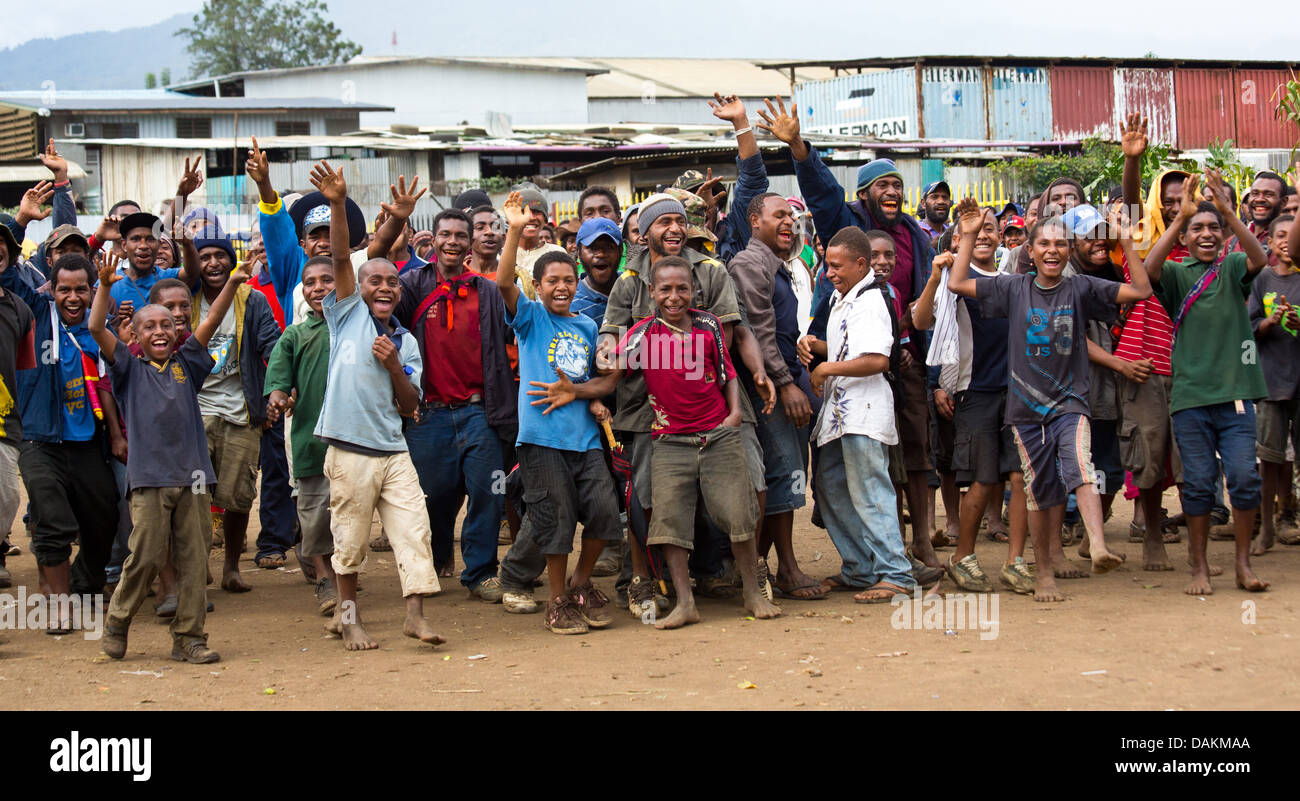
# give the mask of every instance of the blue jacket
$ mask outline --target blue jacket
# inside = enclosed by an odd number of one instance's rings
[[[737,158],[738,178],[732,193],[731,210],[723,220],[717,232],[718,239],[717,258],[725,264],[747,247],[752,231],[747,212],[753,198],[768,191],[770,185],[761,153],[745,159]]]
[[[309,259],[301,246],[293,222],[284,206],[282,198],[278,198],[272,214],[266,211],[267,205],[259,201],[259,227],[266,255],[266,263],[274,290],[283,312],[286,327],[293,323],[293,291],[301,281],[302,268]]]
[[[55,301],[49,296],[41,294],[27,284],[12,268],[0,274],[0,287],[22,299],[31,309],[34,319],[34,340],[37,362],[36,368],[17,371],[17,391],[24,441],[57,443],[62,441],[63,425],[61,360],[81,357],[65,348],[60,348],[60,361],[51,361],[53,340],[58,334],[53,327],[50,311]],[[95,358],[100,353],[97,346],[81,344]]]

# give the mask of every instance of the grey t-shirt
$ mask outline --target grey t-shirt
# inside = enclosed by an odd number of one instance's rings
[[[1089,415],[1089,366],[1085,328],[1091,320],[1113,321],[1117,314],[1116,301],[1119,283],[1082,275],[1065,277],[1052,289],[1044,290],[1035,283],[1036,275],[1000,275],[976,278],[977,297],[981,302],[981,312],[988,317],[1005,317],[1009,319],[1008,335],[1010,386],[1005,421],[1009,424],[1043,424],[1060,415],[1074,413]]]
[[[1265,318],[1264,297],[1270,293],[1277,293],[1276,303],[1283,295],[1291,304],[1300,304],[1300,273],[1292,272],[1280,277],[1272,267],[1265,267],[1254,280],[1248,303],[1248,309],[1252,326],[1255,331],[1259,362],[1264,372],[1268,401],[1288,400],[1300,397],[1300,336],[1293,336],[1279,325],[1262,336],[1258,334],[1259,323]]]
[[[235,312],[232,304],[209,341],[208,350],[214,361],[210,375],[198,397],[200,408],[204,416],[217,416],[235,425],[247,425],[249,421],[244,397],[237,341],[237,332]],[[208,316],[210,305],[204,296],[200,306],[200,320]]]
[[[197,397],[213,366],[213,361],[206,348],[191,336],[161,365],[131,355],[126,344],[118,342],[110,371],[114,392],[124,415],[129,443],[127,470],[128,490],[140,487],[178,487],[215,484],[215,477],[209,457],[206,437]]]

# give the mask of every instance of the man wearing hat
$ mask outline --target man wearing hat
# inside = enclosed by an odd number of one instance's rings
[[[706,200],[698,194],[676,187],[670,187],[663,193],[679,201],[685,211],[686,223],[687,247],[703,253],[713,250],[717,246],[718,238],[708,226],[708,214],[710,209]]]
[[[159,269],[155,266],[160,245],[161,221],[157,216],[146,212],[137,212],[125,216],[120,223],[121,245],[125,254],[125,264],[117,270],[124,278],[113,283],[109,290],[116,304],[131,303],[137,311],[147,305],[150,289],[160,280],[167,278],[177,278],[191,287],[197,277],[190,259],[185,257],[181,267]],[[183,245],[187,252],[192,248],[192,240],[185,240]]]
[[[215,363],[198,396],[210,455],[217,479],[212,504],[224,509],[225,556],[221,588],[231,592],[246,592],[250,587],[239,575],[238,562],[247,530],[249,513],[254,501],[266,407],[264,397],[265,365],[281,333],[265,296],[245,285],[240,285],[232,303],[207,345]],[[200,266],[200,280],[191,308],[191,330],[197,328],[228,281],[237,259],[230,241],[208,228],[194,242]],[[287,542],[269,543],[265,525],[259,540],[258,566],[267,567],[283,566],[285,550],[293,546],[292,524],[279,534],[287,536]]]
[[[946,181],[940,180],[929,184],[925,187],[922,197],[923,217],[918,226],[930,235],[932,244],[945,231],[948,226],[949,213],[952,205],[951,191]]]
[[[787,113],[783,100],[777,99],[778,108],[758,111],[764,122],[758,124],[789,146],[801,194],[808,203],[821,238],[826,241],[844,227],[858,227],[864,231],[881,230],[890,234],[895,243],[896,265],[888,279],[906,309],[919,297],[928,281],[934,254],[929,233],[913,218],[903,212],[904,179],[893,161],[879,158],[864,165],[858,170],[855,202],[845,203],[845,192],[816,152],[801,138],[796,106]],[[912,550],[915,557],[932,568],[940,565],[931,543],[930,501],[934,492],[928,487],[927,474],[933,467],[929,433],[927,379],[925,361],[928,340],[924,332],[914,332],[903,348],[905,365],[898,378],[902,389],[901,402],[895,406],[907,475],[906,495],[913,526]]]
[[[587,315],[600,326],[603,322],[610,293],[618,277],[618,267],[622,252],[622,236],[618,225],[608,218],[597,216],[583,222],[577,233],[578,254],[583,273],[570,308],[572,312]]]
[[[536,300],[532,274],[533,265],[540,256],[548,252],[565,252],[564,248],[556,244],[542,241],[542,229],[547,223],[547,200],[541,189],[529,181],[513,187],[511,191],[520,193],[524,208],[529,209],[533,220],[524,228],[519,245],[516,267],[519,282],[526,296],[531,300]]]

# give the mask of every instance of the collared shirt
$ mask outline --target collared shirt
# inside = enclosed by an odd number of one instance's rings
[[[122,279],[112,284],[109,291],[112,298],[119,304],[129,301],[133,303],[137,311],[148,304],[148,297],[151,289],[158,281],[168,278],[177,278],[181,272],[180,268],[159,269],[154,267],[148,272],[133,278],[127,269],[123,267],[117,270]]]
[[[689,331],[677,329],[655,316],[638,322],[621,341],[616,351],[628,375],[640,374],[644,380],[654,417],[651,430],[655,437],[671,434],[694,434],[709,431],[721,425],[728,413],[723,387],[736,376],[718,319],[706,312],[691,310]]]
[[[813,432],[818,445],[822,446],[847,434],[864,435],[888,445],[898,444],[892,389],[882,373],[861,377],[835,376],[827,379],[824,388],[824,401]],[[827,332],[828,361],[847,361],[869,354],[889,356],[894,342],[893,329],[884,294],[873,287],[874,278],[868,275],[845,295],[837,290],[832,296]]]
[[[298,394],[290,421],[289,441],[293,458],[294,478],[302,478],[322,475],[327,446],[313,435],[321,413],[328,379],[330,348],[328,325],[320,314],[309,313],[287,328],[275,347],[267,366],[265,390],[268,395],[275,389],[288,393],[297,388]]]

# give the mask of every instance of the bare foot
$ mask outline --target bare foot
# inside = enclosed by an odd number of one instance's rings
[[[1088,578],[1090,575],[1088,571],[1078,567],[1074,563],[1064,559],[1058,562],[1054,558],[1053,563],[1054,578],[1069,579]]]
[[[325,624],[324,629],[327,633],[336,637],[342,637],[342,628],[340,616],[337,611],[336,612],[327,624]]]
[[[1223,568],[1212,564],[1207,565],[1209,577],[1216,577],[1223,574]],[[1195,567],[1189,557],[1188,564],[1190,568],[1191,566],[1195,571]]]
[[[1084,536],[1081,541],[1079,546],[1077,552],[1080,557],[1086,559],[1091,559],[1090,548],[1090,541],[1088,537]]]
[[[655,628],[662,630],[673,629],[699,622],[701,618],[693,603],[688,606],[679,603],[667,617],[655,623]]]
[[[253,588],[243,580],[238,570],[224,569],[221,587],[225,591],[233,593],[241,593],[250,591]]]
[[[758,591],[744,594],[744,606],[756,619],[772,619],[781,615],[780,607],[770,602]]]
[[[1048,576],[1044,573],[1039,573],[1035,581],[1034,600],[1037,602],[1061,602],[1065,600],[1064,596],[1057,588],[1054,578]]]
[[[351,651],[377,649],[378,642],[370,638],[359,623],[342,624],[342,633],[345,649]]]
[[[1272,547],[1275,539],[1270,535],[1266,540],[1263,531],[1252,540],[1252,545],[1250,551],[1250,556],[1261,556],[1268,552]]]
[[[1251,592],[1262,592],[1268,589],[1271,583],[1259,579],[1248,566],[1244,567],[1238,566],[1236,573],[1236,583],[1239,588]]]
[[[1186,594],[1196,596],[1213,594],[1213,589],[1211,585],[1210,578],[1206,573],[1193,571],[1192,576],[1192,580],[1184,591]]]
[[[1143,552],[1143,571],[1171,571],[1175,569],[1169,559],[1162,540],[1157,540],[1153,542],[1148,539],[1144,541]]]
[[[941,568],[942,564],[938,559],[931,540],[925,536],[913,539],[912,548],[912,554],[919,561],[930,567]]]
[[[437,646],[445,643],[446,639],[436,633],[429,622],[424,617],[412,615],[408,613],[403,623],[403,635]]]
[[[1096,555],[1092,559],[1092,571],[1099,575],[1103,574],[1123,564],[1126,559],[1126,554],[1117,554],[1108,550],[1106,550],[1101,553]]]

